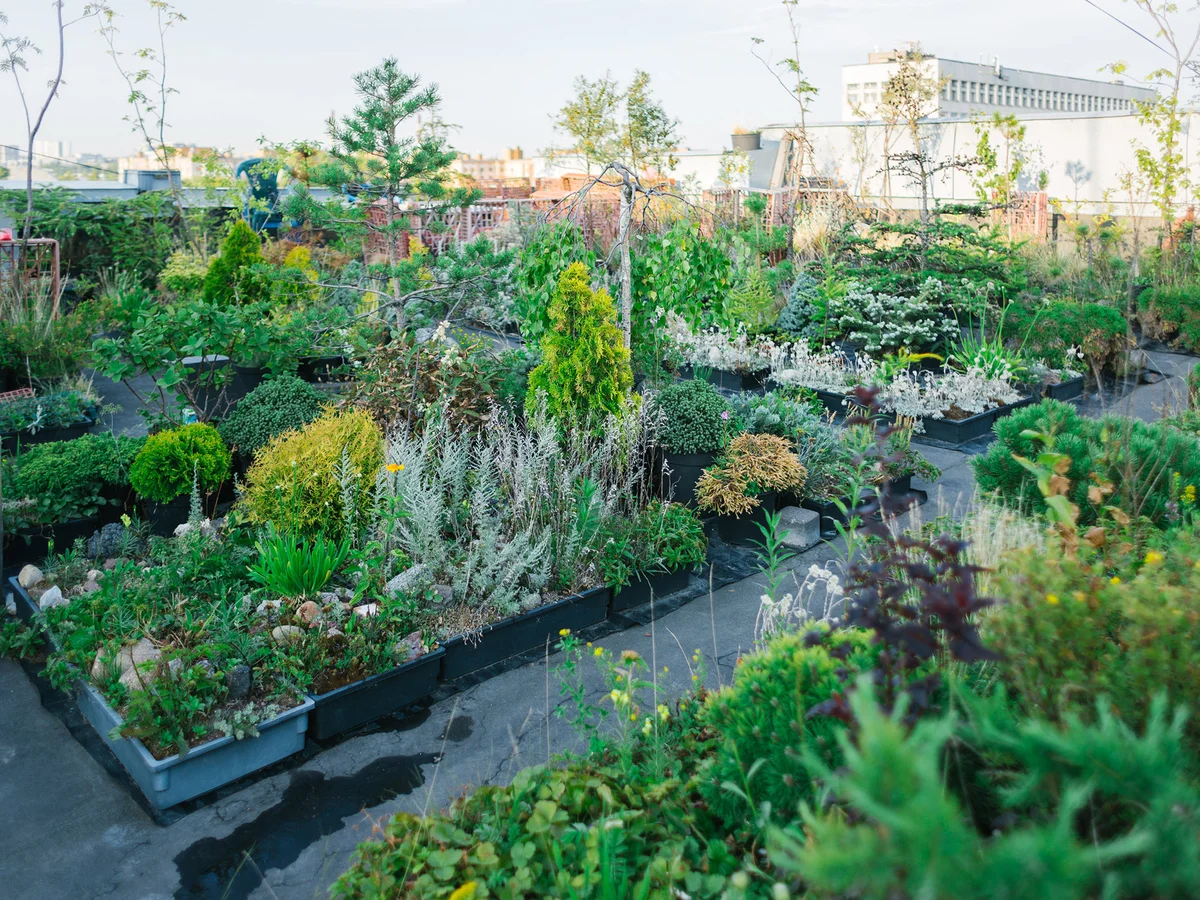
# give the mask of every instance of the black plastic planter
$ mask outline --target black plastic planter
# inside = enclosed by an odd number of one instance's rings
[[[817,389],[815,393],[820,401],[828,411],[837,415],[845,415],[853,407],[858,405],[853,396],[834,392]]]
[[[770,369],[765,369],[758,371],[744,374],[718,369],[707,369],[707,381],[720,389],[736,392],[757,392],[765,390],[767,381],[770,375]],[[686,380],[696,378],[696,366],[684,366],[680,371],[680,377]]]
[[[820,518],[819,525],[820,532],[824,537],[836,533],[838,524],[845,524],[848,518],[833,501],[823,501],[807,498],[800,501],[799,506],[818,513]],[[892,480],[891,494],[895,498],[905,497],[913,493],[911,485],[911,475]],[[875,499],[874,488],[870,488],[867,495],[859,505],[859,509]],[[849,499],[843,499],[843,505],[849,508]]]
[[[959,420],[923,418],[924,430],[923,435],[926,439],[951,444],[962,444],[989,434],[999,411],[994,409]],[[916,439],[922,435],[915,435]]]
[[[348,363],[345,357],[340,355],[323,357],[308,357],[300,359],[297,371],[297,377],[304,381],[311,383],[320,383],[341,382],[350,380],[349,376],[337,372]]]
[[[20,566],[31,563],[40,565],[49,553],[51,542],[56,552],[62,552],[71,548],[78,539],[87,539],[104,524],[104,519],[98,515],[34,528],[21,529],[5,533],[4,561],[6,566]]]
[[[159,503],[152,501],[146,502],[146,510],[147,518],[152,534],[165,537],[171,537],[178,526],[187,522],[189,517],[191,503],[188,494],[174,499],[168,503]]]
[[[691,505],[695,498],[695,487],[704,470],[716,463],[717,453],[684,454],[664,452],[665,465],[670,469],[670,474],[663,474],[663,496],[679,503]]]
[[[690,572],[685,569],[645,576],[639,575],[622,587],[613,589],[611,602],[609,608],[612,612],[627,610],[650,603],[652,599],[656,600],[687,588],[690,580]]]
[[[27,448],[34,445],[52,442],[73,440],[87,433],[92,429],[94,422],[90,421],[67,426],[42,429],[33,433],[27,431],[15,432],[8,432],[0,435],[0,448],[5,452],[14,453],[21,449]]]
[[[413,704],[431,695],[437,687],[445,649],[438,648],[415,659],[390,670],[320,695],[309,695],[315,706],[309,717],[308,734],[317,739],[326,739]]]
[[[759,505],[744,516],[729,516],[723,515],[718,517],[718,531],[721,538],[726,544],[749,545],[756,541],[761,542],[764,537],[761,526],[766,527],[768,514],[775,512],[777,496],[773,491],[759,495]]]
[[[1084,389],[1084,376],[1081,375],[1055,384],[1045,385],[1045,396],[1051,399],[1062,401],[1069,401],[1082,396]]]
[[[562,628],[578,631],[603,621],[606,617],[611,593],[609,587],[595,588],[506,620],[487,626],[478,634],[454,636],[444,643],[445,654],[442,658],[441,679],[451,681],[515,656],[555,644]]]

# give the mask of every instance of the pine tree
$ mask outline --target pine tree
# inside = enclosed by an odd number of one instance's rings
[[[601,429],[607,416],[620,414],[626,409],[633,380],[629,350],[625,347],[622,331],[617,327],[615,304],[606,290],[592,291],[586,266],[576,262],[562,274],[550,306],[551,330],[544,335],[541,342],[543,361],[530,375],[526,406],[530,413],[536,411],[544,395],[548,412],[569,425],[589,429]]]

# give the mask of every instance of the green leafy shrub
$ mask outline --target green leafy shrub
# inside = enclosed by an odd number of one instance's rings
[[[1169,425],[1116,416],[1093,419],[1081,416],[1072,405],[1050,400],[1018,410],[995,422],[996,439],[986,453],[971,460],[979,488],[986,493],[995,493],[1004,504],[1024,512],[1041,514],[1046,508],[1035,477],[1015,457],[1033,459],[1045,448],[1032,434],[1052,435],[1054,452],[1070,457],[1069,469],[1060,473],[1070,481],[1069,499],[1080,508],[1079,524],[1094,523],[1101,505],[1114,504],[1134,518],[1142,517],[1161,527],[1167,525],[1179,500],[1176,484],[1200,486],[1200,447],[1194,438]],[[1111,485],[1112,492],[1100,498],[1088,495],[1090,488]]]
[[[350,538],[343,538],[341,542],[335,542],[321,535],[310,538],[298,538],[294,535],[268,528],[268,534],[255,543],[258,561],[250,567],[250,577],[273,594],[288,598],[315,598],[329,581],[345,560],[351,549]]]
[[[283,433],[259,450],[248,473],[244,501],[251,521],[263,525],[271,524],[279,530],[306,536],[325,534],[335,540],[357,532],[371,512],[376,476],[384,460],[382,432],[365,410],[342,412],[330,410],[301,429]]]
[[[1071,358],[1068,351],[1076,347],[1094,370],[1111,370],[1119,360],[1127,345],[1127,323],[1120,310],[1112,306],[1063,300],[1028,304],[1016,303],[1009,306],[1005,314],[1005,333],[1021,338],[1022,355],[1030,359],[1041,359],[1054,368],[1078,367],[1078,361]]]
[[[1114,577],[1106,566],[1030,552],[1013,554],[999,568],[998,594],[1004,601],[985,619],[987,637],[1006,657],[1000,664],[1003,679],[1027,714],[1060,723],[1068,713],[1090,718],[1096,696],[1106,696],[1114,713],[1136,728],[1146,723],[1147,698],[1163,691],[1171,704],[1200,709],[1200,685],[1194,677],[1194,665],[1200,646],[1200,539],[1176,532],[1160,551],[1153,549],[1137,567]],[[1192,717],[1186,730],[1193,750],[1200,750],[1200,721]]]
[[[265,382],[257,387],[242,399],[232,413],[220,426],[220,433],[228,445],[246,455],[252,455],[278,435],[289,430],[303,427],[320,415],[322,396],[313,386],[293,376],[282,376]]]
[[[1190,352],[1200,348],[1200,284],[1181,284],[1177,285],[1159,285],[1150,290],[1143,292],[1139,298],[1139,313],[1148,335],[1161,338],[1173,338]]]
[[[771,434],[783,437],[796,438],[814,428],[819,421],[824,418],[824,408],[813,390],[805,388],[790,388],[785,390],[771,391],[765,394],[743,393],[732,398],[740,427],[746,431],[757,434]]]
[[[815,794],[814,784],[804,762],[805,752],[813,752],[835,769],[842,761],[838,737],[845,725],[829,716],[808,717],[808,711],[844,688],[837,670],[864,671],[874,668],[879,654],[866,631],[840,630],[829,634],[824,646],[808,647],[804,635],[790,634],[777,638],[762,651],[743,658],[732,685],[708,697],[706,719],[719,735],[718,750],[702,782],[702,793],[723,821],[731,825],[756,817],[763,803],[770,803],[772,819],[789,822],[803,802],[811,802]],[[846,656],[840,660],[829,652],[834,650]]]
[[[536,346],[547,333],[554,327],[550,311],[562,275],[574,264],[581,264],[590,272],[595,264],[595,258],[581,229],[572,222],[564,221],[538,228],[521,251],[514,273],[515,296],[513,302],[513,311],[523,336],[532,345]]]
[[[22,385],[32,378],[34,384],[77,376],[87,363],[91,337],[98,324],[98,316],[90,304],[83,304],[68,313],[51,317],[48,312],[39,315],[37,310],[26,310],[24,316],[19,312],[10,320],[0,320],[0,371],[9,370]]]
[[[200,423],[195,423],[149,436],[132,463],[129,482],[140,497],[159,503],[166,503],[190,493],[197,482],[200,492],[209,492],[218,488],[230,475],[231,455],[216,428]]]
[[[589,270],[581,263],[574,263],[562,274],[550,306],[551,329],[541,337],[542,363],[530,373],[526,406],[527,412],[536,411],[544,396],[548,412],[572,426],[593,430],[602,428],[607,417],[620,414],[627,409],[633,381],[629,350],[625,347],[622,332],[617,326],[615,305],[606,290],[592,291],[589,282]]]
[[[74,440],[33,445],[18,455],[0,460],[6,497],[27,500],[30,504],[16,509],[17,522],[30,525],[59,523],[94,515],[106,505],[120,503],[114,494],[129,486],[131,464],[145,442],[145,438],[117,437],[107,434],[86,434]]]
[[[825,299],[816,280],[806,273],[799,273],[789,289],[787,301],[775,324],[775,330],[795,337],[815,337],[823,328],[826,306]]]
[[[696,379],[690,379],[668,386],[656,395],[654,402],[663,415],[663,426],[659,439],[663,448],[670,452],[684,454],[717,452],[724,448],[733,430],[733,407],[710,383]]]
[[[211,262],[203,281],[203,294],[206,301],[220,304],[253,303],[270,298],[270,285],[258,269],[264,264],[260,238],[243,219],[239,218],[230,229],[222,243],[220,255]]]
[[[602,525],[598,537],[602,547],[598,564],[605,583],[619,592],[621,587],[636,579],[659,573],[691,570],[705,561],[707,553],[707,540],[700,520],[694,511],[682,505],[654,500],[632,518],[615,516],[607,518]]]
[[[204,289],[208,268],[203,259],[189,250],[181,249],[173,253],[158,276],[159,283],[163,289],[175,295],[192,296],[200,294]]]
[[[773,323],[779,315],[779,308],[775,292],[760,266],[752,264],[741,274],[731,290],[726,303],[726,316],[731,323],[743,327],[751,334],[759,333]]]

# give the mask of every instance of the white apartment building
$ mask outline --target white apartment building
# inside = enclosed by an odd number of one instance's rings
[[[526,158],[521,147],[507,148],[502,157],[486,157],[482,154],[459,153],[457,159],[451,163],[450,169],[479,182],[519,179],[532,181],[538,173],[539,167],[537,158]]]
[[[989,64],[957,61],[926,54],[920,59],[926,75],[941,84],[941,91],[930,113],[930,118],[965,119],[978,114],[1011,114],[1024,118],[1039,115],[1052,116],[1098,114],[1134,114],[1138,101],[1148,101],[1156,95],[1154,90],[1112,81],[1068,77],[1005,67],[996,60]],[[869,53],[867,64],[851,64],[842,67],[841,121],[878,120],[878,111],[886,82],[898,69],[900,60],[909,50]]]

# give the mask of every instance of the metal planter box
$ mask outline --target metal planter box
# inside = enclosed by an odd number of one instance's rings
[[[619,589],[613,589],[609,610],[615,612],[631,609],[650,603],[652,599],[661,598],[685,589],[690,581],[690,573],[686,568],[642,577],[637,577]]]
[[[224,737],[198,745],[185,756],[175,755],[162,760],[155,759],[140,740],[133,738],[110,739],[110,732],[124,721],[98,691],[84,680],[76,681],[79,710],[118,759],[154,808],[164,809],[206,793],[280,761],[303,749],[313,701],[307,697],[297,706],[258,726],[259,737],[240,740]],[[19,615],[30,621],[39,610],[37,603],[12,577],[10,583],[16,595]]]
[[[431,695],[437,688],[445,649],[438,648],[388,671],[319,695],[309,694],[315,706],[309,719],[308,734],[316,739],[323,740],[413,704]]]
[[[603,621],[607,615],[611,590],[606,587],[592,589],[531,611],[487,626],[477,635],[456,635],[445,642],[441,673],[442,680],[451,681],[512,657],[545,647],[548,641],[554,642],[563,628],[578,631]]]

